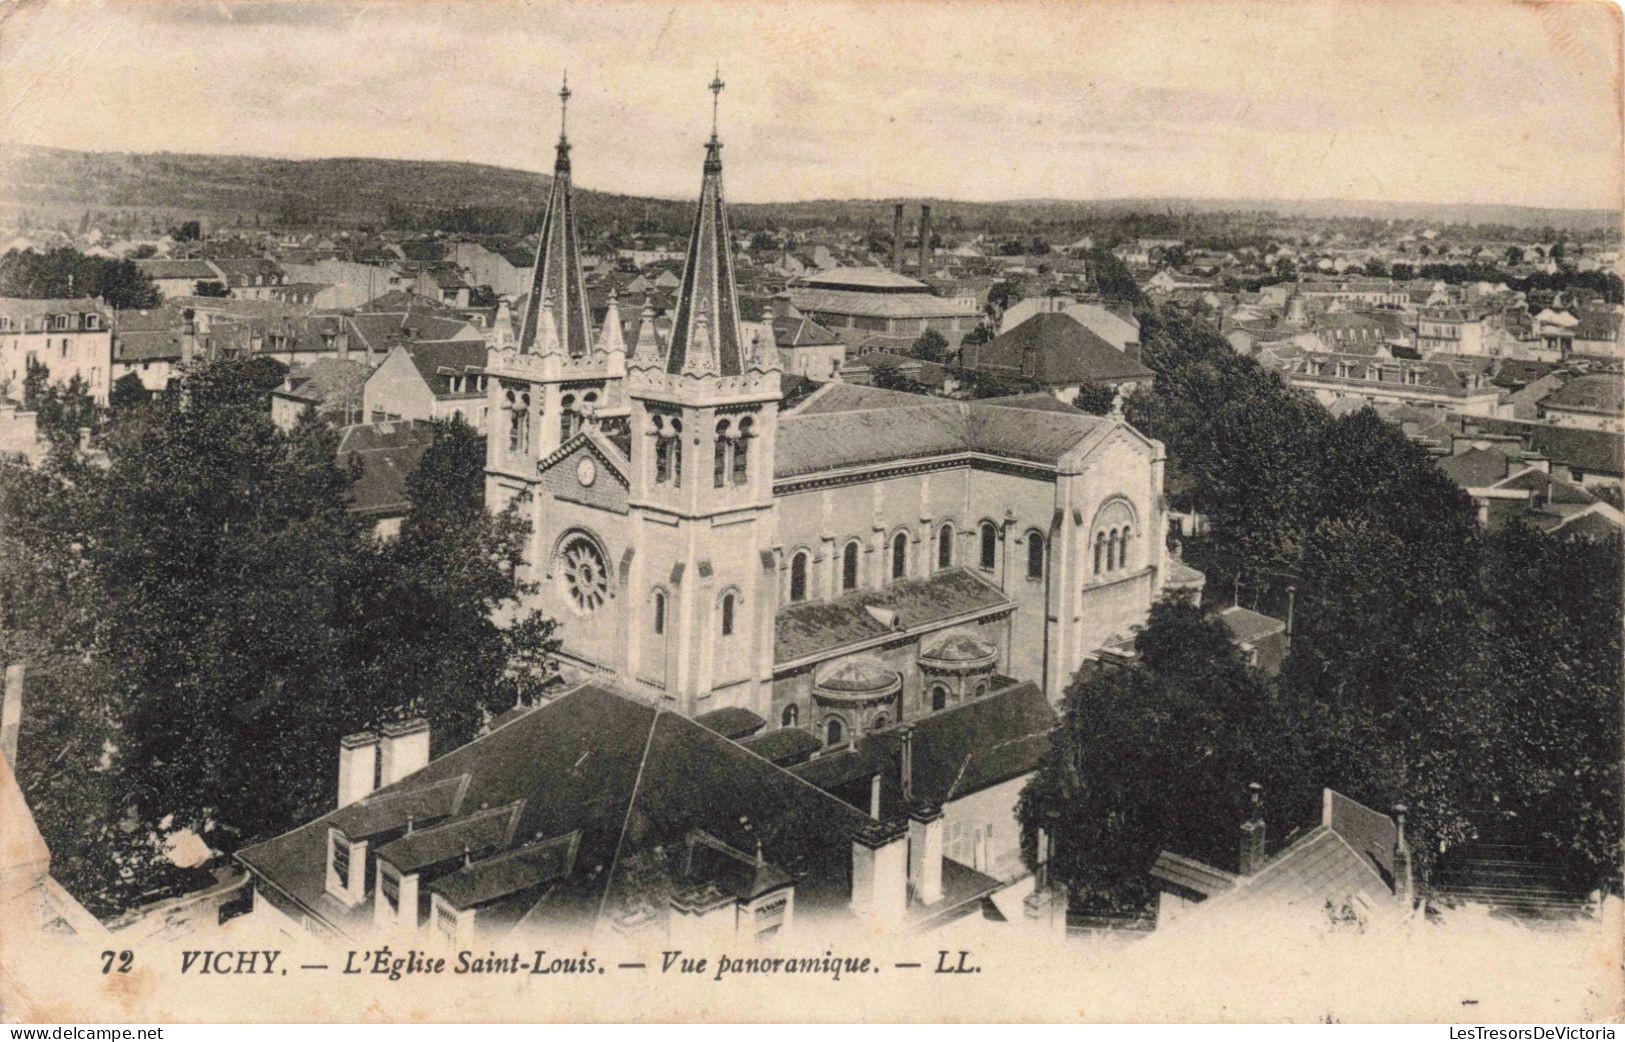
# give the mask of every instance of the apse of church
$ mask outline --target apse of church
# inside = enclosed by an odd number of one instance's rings
[[[724,708],[748,710],[760,729],[798,728],[824,747],[979,700],[1028,680],[1056,699],[1077,667],[1105,644],[1132,635],[1166,580],[1161,448],[1115,417],[1093,417],[1020,397],[966,403],[830,382],[788,410],[782,406],[780,366],[771,328],[739,320],[730,224],[722,192],[722,143],[713,124],[672,324],[662,333],[645,306],[626,344],[617,300],[595,334],[579,265],[568,140],[562,130],[531,292],[519,302],[520,327],[514,345],[492,350],[487,502],[496,510],[524,492],[532,533],[527,559],[545,611],[559,620],[563,665],[569,674],[609,676],[628,691],[693,717]]]

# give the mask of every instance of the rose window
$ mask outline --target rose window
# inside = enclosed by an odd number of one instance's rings
[[[608,594],[608,571],[603,557],[596,545],[586,538],[578,536],[566,543],[562,553],[562,577],[565,588],[576,611],[581,614],[590,614],[603,604]]]

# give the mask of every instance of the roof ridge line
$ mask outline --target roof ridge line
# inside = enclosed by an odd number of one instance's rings
[[[640,792],[651,750],[656,727],[662,713],[667,711],[658,703],[653,707],[654,712],[649,722],[647,735],[617,841],[604,882],[604,887],[595,921],[601,921],[609,901],[611,888],[630,826],[631,818],[637,805],[637,799]]]
[[[851,805],[785,767],[757,753],[740,742],[722,735],[678,714],[673,714],[678,719],[690,724],[707,734],[712,735],[770,766],[779,772],[810,788],[821,796],[833,801],[841,807],[867,818],[867,813]],[[855,745],[849,745],[841,752],[856,755]],[[760,732],[765,735],[791,729],[782,726],[774,731]],[[805,730],[797,726],[794,730]]]

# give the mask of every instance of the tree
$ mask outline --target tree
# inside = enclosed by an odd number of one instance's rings
[[[194,294],[199,297],[216,298],[226,298],[230,296],[230,291],[226,284],[219,280],[200,280],[194,283]]]
[[[961,350],[967,346],[978,346],[990,342],[995,336],[994,331],[986,321],[979,323],[961,339]]]
[[[190,220],[182,223],[177,227],[172,227],[168,234],[175,241],[180,242],[195,241],[202,238],[201,225],[198,220]]]
[[[951,355],[946,338],[937,330],[928,328],[917,337],[911,348],[911,355],[924,361],[940,363],[948,361]]]
[[[776,249],[777,243],[770,231],[762,230],[753,234],[750,240],[750,251],[755,252],[770,251]]]
[[[0,259],[0,296],[36,298],[100,297],[108,306],[121,309],[156,307],[162,297],[151,281],[132,261],[92,257],[70,248],[57,248],[41,254],[31,250],[10,252]]]
[[[871,384],[879,388],[917,394],[926,394],[929,390],[926,386],[904,375],[896,364],[882,363],[871,368]]]
[[[1087,413],[1104,416],[1110,412],[1117,396],[1115,389],[1109,386],[1086,382],[1079,390],[1073,402],[1074,406]]]
[[[109,408],[114,412],[120,412],[133,408],[138,408],[150,401],[151,395],[145,387],[138,374],[131,372],[123,375],[111,385],[109,399]]]
[[[1148,870],[1164,848],[1231,870],[1235,867],[1241,823],[1249,817],[1249,784],[1263,784],[1273,820],[1307,820],[1319,803],[1306,761],[1307,747],[1296,729],[1302,718],[1242,656],[1219,619],[1179,593],[1158,601],[1134,643],[1140,661],[1132,666],[1085,665],[1068,686],[1062,720],[1039,767],[1019,797],[1017,811],[1029,866],[1035,863],[1037,830],[1043,828],[1056,837],[1052,877],[1068,886],[1074,908],[1088,912],[1147,915],[1156,899]]]
[[[1132,274],[1122,260],[1108,250],[1097,248],[1086,253],[1086,263],[1090,278],[1097,292],[1106,300],[1139,305],[1144,299]]]
[[[57,453],[39,470],[0,466],[0,647],[67,678],[72,687],[51,705],[47,737],[25,735],[22,778],[72,776],[75,785],[54,787],[42,823],[55,850],[87,853],[80,896],[149,885],[160,866],[152,851],[168,828],[191,827],[223,851],[288,829],[331,807],[337,778],[310,765],[330,762],[339,736],[409,714],[429,717],[439,750],[471,738],[488,711],[537,696],[551,681],[552,623],[518,604],[532,591],[516,576],[527,527],[516,509],[489,517],[481,502],[483,448],[467,427],[442,432],[407,489],[416,509],[396,543],[381,543],[345,506],[352,475],[336,466],[334,432],[310,417],[287,433],[271,425],[265,407],[265,371],[255,360],[223,360],[189,367],[179,392],[114,414],[101,435],[106,467]]]
[[[1518,265],[1522,263],[1524,259],[1524,252],[1522,248],[1516,245],[1508,246],[1505,252],[1505,260],[1508,265]]]
[[[990,314],[995,316],[1000,315],[1012,304],[1022,299],[1019,286],[1011,280],[998,280],[991,285],[988,292],[987,305]]]

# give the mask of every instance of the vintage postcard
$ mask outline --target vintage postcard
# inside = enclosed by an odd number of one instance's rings
[[[1609,1024],[1625,1013],[1621,888],[1624,465],[1621,12],[1611,3],[1328,0],[902,2],[383,0],[7,0],[0,13],[0,1019],[13,1023],[756,1021]]]

